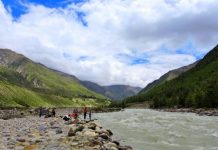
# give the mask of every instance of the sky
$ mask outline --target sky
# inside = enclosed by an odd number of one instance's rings
[[[192,63],[200,59],[209,51],[218,44],[218,15],[217,17],[218,4],[218,0],[114,0],[13,0],[0,0],[0,48],[6,48],[11,49],[51,68],[75,75],[82,80],[92,81],[102,85],[124,84],[134,86],[144,87],[151,82],[170,70]]]

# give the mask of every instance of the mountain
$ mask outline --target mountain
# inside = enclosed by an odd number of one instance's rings
[[[180,68],[173,70],[170,71],[165,74],[159,78],[159,79],[152,82],[148,84],[145,88],[140,91],[140,94],[145,93],[152,89],[153,88],[162,84],[166,82],[167,81],[173,80],[174,79],[181,75],[181,74],[186,72],[191,69],[197,65],[198,61],[194,63]]]
[[[54,70],[48,68],[42,64],[36,63],[22,55],[7,49],[0,49],[0,102],[0,106],[5,107],[20,107],[25,106],[29,107],[48,106],[65,107],[87,105],[105,105],[109,103],[106,97],[89,90],[80,84],[79,80],[74,76],[70,75]]]
[[[113,100],[121,100],[130,96],[132,96],[138,93],[141,89],[140,87],[134,87],[126,85],[117,85],[105,86],[101,86],[95,83],[88,81],[81,81],[81,84],[90,90],[95,91],[95,92],[103,95]]]
[[[140,103],[145,102],[150,103],[151,107],[159,108],[162,107],[190,107],[203,108],[201,107],[210,108],[217,108],[218,106],[218,50],[218,46],[217,46],[212,50],[201,60],[191,69],[181,74],[176,78],[172,79],[154,87],[146,92],[142,92],[135,96],[127,98],[123,101],[126,103],[133,103],[138,102]]]

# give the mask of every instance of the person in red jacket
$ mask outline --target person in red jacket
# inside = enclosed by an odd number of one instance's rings
[[[87,106],[86,108],[85,106],[83,110],[84,114],[84,120],[86,120],[86,117],[88,110]]]

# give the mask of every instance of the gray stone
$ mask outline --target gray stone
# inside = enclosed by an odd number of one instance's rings
[[[57,128],[56,130],[56,134],[60,134],[63,133],[62,129],[61,128]]]
[[[17,146],[19,147],[15,147],[15,150],[23,150],[25,148],[22,146]]]
[[[117,150],[119,149],[115,147],[111,147],[110,150]]]
[[[60,145],[57,143],[51,143],[47,145],[46,149],[55,149],[59,150]]]
[[[73,147],[78,145],[80,143],[74,142],[73,143],[72,141],[71,146],[73,146]]]
[[[133,150],[133,148],[129,146],[118,146],[118,150]]]
[[[71,128],[68,132],[68,136],[71,137],[71,136],[75,136],[75,133],[73,129]]]
[[[94,123],[89,123],[88,128],[89,129],[96,130],[96,126],[98,126]]]
[[[114,143],[118,146],[121,144],[117,141],[111,141]]]
[[[109,139],[108,135],[107,135],[103,133],[104,134],[99,135],[99,137],[101,137],[103,139],[108,140]]]
[[[43,132],[47,130],[47,126],[45,125],[40,125],[38,128],[39,131]]]
[[[113,135],[112,131],[107,129],[106,131],[108,132],[111,137]]]
[[[111,149],[112,147],[116,148],[118,146],[114,143],[110,142],[105,144],[104,143],[104,147],[107,149]]]
[[[18,138],[17,141],[20,142],[25,142],[27,140],[24,138]]]

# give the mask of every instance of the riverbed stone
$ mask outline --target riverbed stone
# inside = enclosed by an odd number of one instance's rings
[[[116,147],[111,147],[110,150],[118,150],[118,148]]]
[[[133,148],[129,146],[118,146],[118,150],[133,150]]]
[[[17,138],[17,141],[20,142],[26,142],[26,139],[24,138]]]
[[[68,133],[68,135],[69,137],[74,136],[76,135],[73,129],[71,127]]]
[[[40,125],[38,128],[39,131],[44,132],[47,130],[47,126],[45,125]]]
[[[109,138],[107,134],[103,133],[104,134],[101,134],[98,136],[105,140],[108,140]]]
[[[60,134],[63,133],[62,129],[61,128],[57,128],[56,130],[56,134]]]
[[[95,140],[91,140],[89,144],[89,146],[94,147],[97,145],[102,145],[102,142],[99,140],[97,140],[93,139]]]
[[[121,144],[117,141],[111,141],[114,143],[118,146]]]
[[[115,143],[109,142],[105,144],[104,143],[104,147],[107,149],[111,149],[112,147],[116,148],[117,146]]]
[[[111,137],[113,134],[113,132],[111,130],[107,129],[106,131],[108,132]]]
[[[94,123],[89,123],[88,125],[88,129],[96,130],[96,126],[98,126]]]
[[[95,137],[99,135],[95,132],[93,131],[86,131],[82,134],[85,136],[91,137]]]
[[[26,116],[23,118],[14,118],[10,120],[0,120],[0,149],[5,150],[10,150],[8,149],[17,150],[22,150],[20,149],[29,150],[35,150],[33,149],[40,150],[71,150],[69,149],[77,150],[81,149],[81,150],[85,149],[87,150],[102,149],[102,146],[106,144],[108,148],[116,150],[117,145],[113,143],[109,143],[111,139],[110,138],[111,134],[109,130],[103,129],[100,124],[95,121],[80,121],[76,124],[66,125],[62,118],[58,118],[53,117],[49,118],[40,118],[36,116]]]
[[[84,128],[84,126],[80,125],[81,126],[77,126],[74,130],[75,134],[77,132],[81,132]]]

